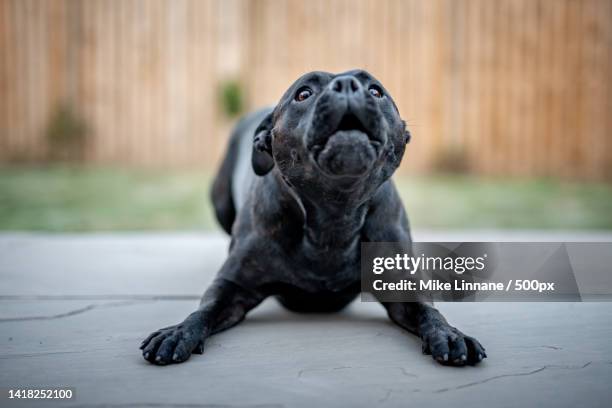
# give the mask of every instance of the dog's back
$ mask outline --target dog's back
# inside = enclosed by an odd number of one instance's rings
[[[242,118],[234,128],[230,137],[225,155],[212,185],[211,196],[217,219],[225,231],[230,234],[237,213],[242,206],[246,192],[255,175],[251,167],[251,157],[253,138],[256,128],[272,110],[272,108],[265,108],[248,114]]]

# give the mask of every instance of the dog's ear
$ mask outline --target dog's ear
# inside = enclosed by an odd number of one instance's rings
[[[255,130],[252,149],[252,166],[255,173],[260,176],[267,174],[274,166],[274,161],[272,155],[272,138],[273,116],[273,111],[266,116]]]
[[[408,144],[410,142],[411,138],[411,134],[407,128],[406,122],[403,119],[401,122],[403,126],[404,132],[404,138],[405,144]]]

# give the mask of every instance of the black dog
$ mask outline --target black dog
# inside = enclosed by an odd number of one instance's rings
[[[261,111],[246,117],[237,126],[231,138],[227,153],[213,186],[212,197],[217,217],[224,229],[232,236],[228,258],[212,284],[204,294],[199,308],[179,324],[156,331],[144,340],[141,347],[145,359],[159,365],[183,362],[193,353],[202,353],[206,338],[243,320],[246,314],[268,296],[276,296],[285,307],[297,312],[332,312],[340,310],[352,301],[360,291],[360,241],[399,241],[409,250],[411,243],[408,221],[401,201],[390,177],[399,165],[410,136],[392,98],[378,81],[365,71],[356,70],[337,75],[323,72],[314,72],[304,75],[291,86],[274,109]],[[423,351],[443,364],[460,365],[477,363],[487,356],[478,341],[449,325],[442,315],[428,303],[383,303],[391,320],[423,339]]]

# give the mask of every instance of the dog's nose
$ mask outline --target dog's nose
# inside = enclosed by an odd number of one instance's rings
[[[354,94],[363,89],[360,83],[354,76],[341,76],[336,78],[329,84],[329,88],[334,92],[349,95]]]

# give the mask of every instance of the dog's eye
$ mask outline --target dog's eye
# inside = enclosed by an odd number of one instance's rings
[[[369,89],[369,93],[373,96],[377,98],[381,98],[383,97],[383,93],[381,88],[375,85],[372,85]]]
[[[306,87],[302,87],[304,88],[300,88],[296,94],[295,99],[295,100],[299,102],[303,101],[310,97],[312,94],[312,90]]]

